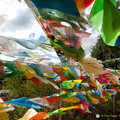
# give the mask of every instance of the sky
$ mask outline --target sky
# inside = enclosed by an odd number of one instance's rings
[[[4,14],[7,15],[7,21],[3,24],[0,26],[0,35],[8,36],[8,37],[25,38],[37,38],[41,35],[45,35],[37,21],[35,19],[33,15],[28,7],[25,3],[24,1],[20,2],[19,2],[16,0],[0,0],[0,6],[1,10],[0,11],[0,15]]]
[[[6,19],[6,23],[5,21],[1,26],[0,24],[0,35],[10,37],[12,37],[24,39],[38,39],[42,36],[46,36],[45,35],[42,29],[36,20],[28,7],[24,1],[25,0],[21,0],[22,2],[17,1],[19,0],[0,0],[0,15],[2,15],[4,14]],[[92,46],[94,46],[96,42],[98,34],[95,30],[91,29],[89,29],[86,31],[92,33],[92,35],[86,41],[83,45],[85,50],[87,54],[90,54]],[[89,7],[86,11],[89,15],[90,9],[90,8]]]

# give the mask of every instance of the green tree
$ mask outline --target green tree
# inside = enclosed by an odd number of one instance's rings
[[[46,84],[42,83],[43,86],[39,86],[30,80],[26,78],[26,77],[22,75],[17,75],[19,76],[15,76],[7,78],[4,79],[4,84],[6,84],[2,87],[5,89],[9,89],[10,93],[10,97],[8,97],[5,99],[3,100],[8,101],[14,99],[20,98],[23,97],[33,98],[38,97],[42,97],[52,95],[56,93],[59,93],[59,90],[57,90],[52,86],[50,84]],[[10,120],[17,120],[23,116],[26,112],[28,109],[29,108],[25,108],[21,109],[16,109],[13,111],[8,112]],[[44,106],[42,110],[37,110],[38,112],[43,111],[44,111]],[[56,84],[53,80],[52,82],[54,82]]]
[[[59,94],[59,91],[54,88],[54,87],[49,84],[42,83],[42,86],[39,86],[30,80],[26,78],[26,77],[22,75],[17,75],[19,76],[15,76],[4,79],[6,84],[6,89],[9,89],[10,91],[11,97],[15,98],[16,100],[16,98],[25,97],[32,98],[36,97],[40,96],[38,97],[48,96],[56,93],[57,91]],[[54,82],[53,80],[52,82]]]
[[[93,46],[91,54],[91,56],[96,58],[100,60],[104,60],[117,58],[120,57],[120,46],[109,46],[104,43],[101,37],[102,36],[98,36],[98,41],[95,46]]]
[[[98,59],[99,60],[106,61],[104,60],[109,60],[113,59],[118,58],[120,57],[120,46],[109,46],[104,43],[101,37],[102,36],[98,36],[98,41],[95,46],[93,46],[91,54],[91,56]],[[116,66],[115,63],[116,62],[110,61],[105,63],[105,67],[107,67],[115,69]],[[118,69],[120,67],[120,63],[118,61],[117,65]]]

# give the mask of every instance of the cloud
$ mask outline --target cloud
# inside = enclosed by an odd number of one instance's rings
[[[9,18],[8,18],[7,22],[3,23],[0,27],[0,35],[11,37],[22,38],[32,38],[29,36],[32,32],[33,33],[35,34],[34,39],[39,38],[40,35],[44,35],[42,28],[40,26],[30,10],[24,1],[22,2],[18,2],[11,0],[11,4],[10,1],[6,0],[2,1],[0,1],[0,7],[2,7],[2,12],[1,10],[0,14],[4,14],[4,13],[8,15]]]
[[[97,38],[99,34],[98,32],[92,29],[91,28],[92,32],[92,35],[85,41],[83,45],[86,53],[89,54],[91,53],[92,49],[92,47],[96,45],[97,41]]]
[[[17,16],[13,19],[12,19],[5,23],[7,24],[4,24],[4,28],[1,30],[6,31],[10,31],[15,32],[19,30],[21,30],[30,29],[32,25],[33,24],[35,19],[31,13],[30,13],[29,9],[25,9],[23,10],[19,10]]]
[[[5,22],[7,21],[7,15],[3,14],[1,15],[0,16],[0,25],[1,25]]]

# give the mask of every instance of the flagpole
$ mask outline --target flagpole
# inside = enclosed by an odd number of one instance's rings
[[[62,100],[60,100],[59,103],[59,108],[63,107],[62,106]],[[60,94],[62,91],[62,84],[60,82]],[[62,116],[63,115],[59,114],[59,119],[57,120],[62,120]]]
[[[113,98],[113,115],[117,115],[117,112],[116,114],[117,110],[117,106],[116,95],[114,95]],[[114,69],[117,69],[117,59],[115,59],[115,64]],[[117,120],[116,116],[115,119],[113,116],[113,120]]]

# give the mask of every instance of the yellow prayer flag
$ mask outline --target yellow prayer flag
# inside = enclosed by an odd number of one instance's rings
[[[70,106],[72,107],[67,107],[61,108],[58,110],[64,111],[77,108],[80,106]]]
[[[64,101],[76,103],[80,101],[77,97],[73,96],[72,97],[63,99],[61,100]]]
[[[17,61],[16,65],[18,70],[20,71],[24,71],[26,68],[26,70],[23,74],[29,79],[35,77],[33,76],[37,76],[36,72],[30,67],[26,64],[28,63],[18,63]]]
[[[0,112],[0,120],[9,120],[8,114],[5,112]],[[5,108],[2,106],[0,106],[0,111],[4,110]]]
[[[93,104],[96,105],[99,103],[99,100],[93,97],[89,94],[88,95]]]
[[[73,80],[74,83],[81,83],[83,81],[81,80]]]

